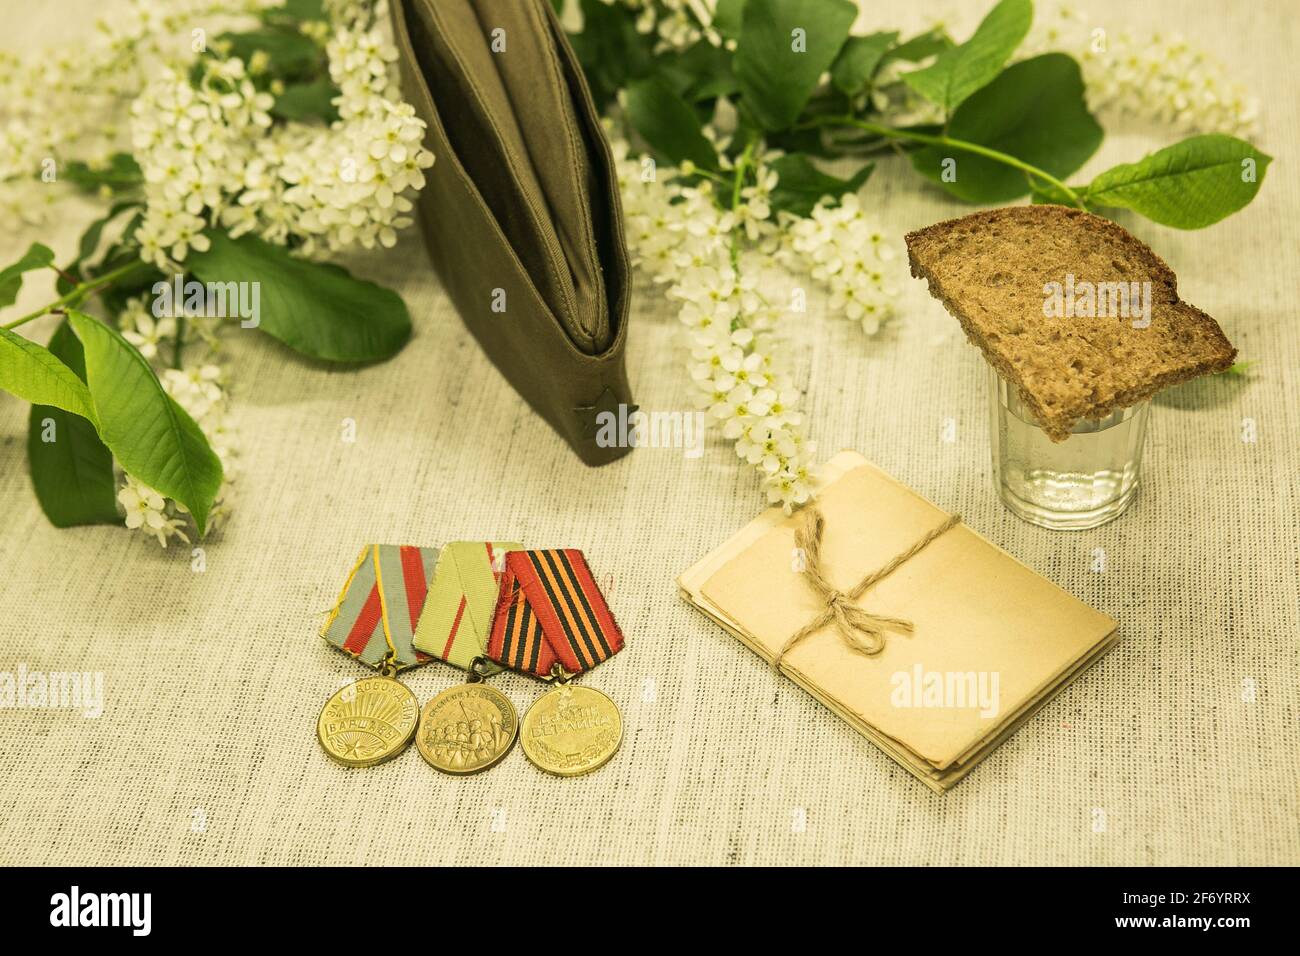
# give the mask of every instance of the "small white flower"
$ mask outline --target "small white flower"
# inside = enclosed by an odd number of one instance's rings
[[[145,358],[152,360],[157,357],[159,345],[165,341],[170,341],[176,333],[176,324],[174,319],[166,317],[156,319],[144,305],[143,297],[129,300],[118,320],[125,326],[122,332],[123,337],[138,349]]]
[[[125,483],[118,493],[117,498],[125,512],[125,524],[128,529],[140,530],[156,539],[165,548],[170,538],[176,537],[188,544],[189,539],[182,529],[183,521],[168,514],[168,502],[162,495],[126,474]]]

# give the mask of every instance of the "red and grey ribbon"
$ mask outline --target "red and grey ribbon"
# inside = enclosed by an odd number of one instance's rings
[[[387,662],[400,669],[427,662],[431,657],[413,648],[413,638],[426,601],[439,549],[391,545],[368,545],[364,547],[320,633],[326,641],[369,666],[379,668]]]
[[[624,638],[580,551],[574,549],[547,549],[508,552],[505,557],[505,567],[486,655],[503,666],[548,678],[557,662],[570,674],[583,673],[622,649]]]

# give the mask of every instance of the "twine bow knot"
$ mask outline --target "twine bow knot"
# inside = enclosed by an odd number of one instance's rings
[[[796,545],[804,556],[804,574],[811,587],[824,602],[824,609],[807,624],[788,638],[773,659],[773,669],[778,668],[786,653],[812,633],[833,622],[844,641],[854,650],[867,655],[877,654],[885,647],[885,633],[912,634],[913,628],[911,621],[868,612],[855,603],[866,591],[961,521],[960,515],[954,514],[884,566],[866,576],[848,592],[839,591],[828,580],[821,565],[820,549],[825,519],[819,509],[810,508],[795,532]]]

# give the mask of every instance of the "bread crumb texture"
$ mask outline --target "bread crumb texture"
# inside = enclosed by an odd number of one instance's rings
[[[968,338],[1009,383],[1013,383],[1052,441],[1064,441],[1077,421],[1098,419],[1146,399],[1169,386],[1230,367],[1237,353],[1213,318],[1179,299],[1175,273],[1146,245],[1113,222],[1087,212],[1056,205],[1029,205],[990,210],[943,222],[906,235],[912,276],[926,279],[930,291],[961,324]],[[1136,301],[1125,316],[1105,294],[1086,300],[1087,288],[1116,288],[1105,284],[1142,283],[1149,282],[1149,326],[1141,327],[1144,318]],[[1045,303],[1058,288],[1066,290],[1067,315],[1049,315]],[[1070,289],[1083,291],[1069,299]]]

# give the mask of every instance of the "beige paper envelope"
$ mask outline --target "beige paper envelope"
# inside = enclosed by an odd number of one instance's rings
[[[884,650],[871,658],[851,650],[832,626],[816,632],[787,654],[781,669],[933,787],[950,786],[1009,732],[1115,640],[1115,621],[1085,605],[961,524],[944,534],[865,594],[859,603],[869,611],[913,621],[912,637],[890,633]],[[683,593],[769,661],[787,638],[817,613],[821,606],[795,563],[794,529],[798,520],[771,509],[680,578]],[[833,584],[845,591],[944,521],[946,514],[851,452],[829,462],[818,503],[826,519],[821,559]],[[996,673],[998,692],[994,713],[986,711],[986,701],[946,699],[943,706],[909,706],[901,691],[917,686],[918,670],[929,681],[933,675],[969,691],[981,674],[988,690]]]

